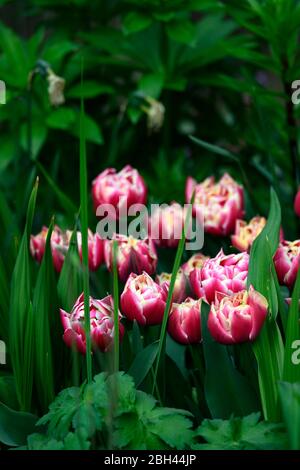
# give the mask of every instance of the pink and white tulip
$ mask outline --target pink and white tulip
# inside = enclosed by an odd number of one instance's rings
[[[157,208],[152,215],[149,221],[149,235],[155,242],[159,246],[173,248],[177,246],[182,235],[182,231],[185,223],[186,215],[186,209],[176,202],[173,202],[169,205],[164,205]]]
[[[248,273],[249,255],[245,252],[237,254],[225,255],[221,249],[217,256],[206,261],[200,271],[194,270],[195,275],[190,278],[193,290],[198,297],[204,297],[208,303],[212,303],[214,301],[216,292],[220,292],[227,295],[238,292],[246,288],[246,282]]]
[[[113,297],[110,295],[100,300],[94,299],[91,296],[89,300],[90,310],[90,332],[93,349],[99,349],[104,352],[108,351],[112,347],[114,339],[114,310]],[[84,313],[84,297],[81,293],[70,313],[60,309],[60,315],[62,324],[64,331],[63,340],[69,348],[75,347],[82,354],[86,354],[86,339]],[[119,330],[120,342],[124,333],[124,328],[120,321],[122,317],[119,311]]]
[[[117,256],[117,268],[119,277],[122,282],[126,282],[127,279],[130,273],[140,274],[144,271],[151,275],[155,272],[157,264],[157,256],[155,247],[153,241],[150,239],[136,239],[130,236],[128,237],[117,233],[112,240],[106,240],[104,247],[104,257],[107,268],[111,271],[113,264],[113,241],[116,240],[118,245]]]
[[[194,300],[188,297],[183,303],[173,303],[168,320],[168,332],[174,340],[182,344],[195,344],[201,342],[201,307],[202,299]]]
[[[151,325],[160,324],[162,321],[165,308],[166,305],[167,293],[166,289],[158,284],[145,272],[139,275],[131,273],[125,285],[124,290],[121,296],[120,304],[122,313],[131,321],[136,320],[141,325]]]
[[[243,217],[244,211],[244,196],[243,187],[236,182],[226,172],[217,184],[213,176],[206,179],[201,183],[197,183],[192,177],[187,177],[186,188],[186,201],[188,204],[191,200],[193,192],[195,191],[195,197],[193,210],[193,214],[201,220],[204,219],[204,228],[205,232],[220,236],[226,236],[234,231],[236,220]]]
[[[117,172],[115,168],[108,168],[98,175],[94,180],[92,184],[92,196],[95,209],[102,204],[111,204],[116,210],[116,217],[119,217],[119,213],[126,207],[128,208],[132,205],[137,203],[141,204],[145,204],[147,199],[147,189],[144,180],[137,170],[128,165],[118,172]]]
[[[235,232],[231,237],[232,245],[240,251],[247,251],[249,252],[252,245],[254,241],[261,232],[266,224],[266,219],[263,217],[256,216],[249,221],[249,223],[243,220],[239,219],[236,221]]]
[[[180,303],[187,298],[187,281],[186,277],[180,268],[177,274],[174,288],[172,298],[173,302]],[[171,275],[172,274],[164,272],[156,276],[156,282],[160,285],[164,287],[167,292],[169,289],[171,279]]]
[[[283,240],[280,244],[273,258],[275,267],[280,284],[285,285],[291,289],[295,282],[298,270],[300,266],[300,240],[290,241]]]
[[[60,272],[62,268],[64,262],[65,256],[68,250],[69,244],[69,238],[66,232],[64,232],[57,226],[55,226],[52,233],[50,242],[53,261],[54,266],[56,271]],[[30,250],[33,257],[38,263],[41,263],[45,250],[48,231],[47,227],[43,226],[41,232],[36,235],[31,235],[30,244]]]
[[[234,344],[249,341],[254,341],[259,334],[262,328],[268,312],[268,303],[265,297],[258,292],[251,286],[249,291],[245,290],[229,296],[218,293],[216,296],[215,302],[211,305],[211,309],[208,318],[208,328],[213,338],[218,342],[224,344]]]

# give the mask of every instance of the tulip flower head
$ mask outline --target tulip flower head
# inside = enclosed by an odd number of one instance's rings
[[[186,277],[181,269],[180,268],[177,274],[172,298],[173,302],[181,303],[187,296],[187,281]],[[172,274],[164,272],[156,276],[156,281],[159,285],[164,286],[164,287],[168,293],[171,279],[171,275]]]
[[[240,251],[247,251],[249,252],[252,245],[254,241],[263,229],[266,223],[266,218],[257,216],[252,218],[249,223],[243,220],[239,219],[236,221],[235,232],[231,237],[232,245]]]
[[[296,195],[294,203],[294,209],[297,216],[300,217],[300,187]]]
[[[198,213],[204,220],[204,230],[208,233],[220,236],[226,236],[233,232],[237,218],[242,218],[244,211],[244,202],[243,187],[236,183],[226,172],[217,184],[212,176],[200,183],[198,183],[192,178],[188,176],[186,184],[186,201],[189,203],[195,190],[195,196],[193,212],[197,217]]]
[[[193,290],[198,297],[204,297],[208,303],[212,303],[214,301],[216,292],[220,292],[224,294],[230,294],[238,292],[246,288],[246,282],[248,273],[249,255],[245,252],[237,254],[224,255],[223,250],[221,250],[215,258],[211,258],[205,262],[200,272],[196,271],[195,276],[190,278]]]
[[[104,257],[107,268],[111,271],[113,264],[113,241],[116,240],[118,244],[117,257],[117,268],[119,277],[122,282],[126,282],[127,279],[130,273],[140,274],[144,271],[151,275],[155,272],[157,264],[157,257],[155,247],[153,241],[150,239],[137,239],[130,236],[128,238],[124,235],[116,234],[112,240],[106,240],[104,246]]]
[[[298,270],[300,266],[300,240],[290,241],[282,240],[274,256],[274,263],[278,278],[280,284],[285,285],[291,289],[295,282]]]
[[[145,183],[142,177],[137,170],[128,165],[118,172],[113,168],[108,168],[98,175],[92,183],[92,194],[95,210],[102,204],[111,204],[116,210],[116,217],[119,217],[120,211],[126,207],[127,208],[136,203],[145,204],[147,197],[147,191]]]
[[[195,344],[201,342],[201,307],[202,299],[194,300],[188,297],[183,303],[173,303],[168,320],[168,332],[174,340],[182,344]]]
[[[159,247],[168,247],[173,248],[177,246],[182,236],[182,232],[184,225],[187,211],[179,204],[174,202],[169,205],[160,206],[154,212],[149,221],[149,235]]]
[[[150,325],[161,324],[166,304],[167,293],[166,289],[158,284],[145,272],[139,275],[131,273],[126,283],[122,294],[120,303],[122,313],[131,321],[136,320],[141,325]]]
[[[91,296],[89,300],[90,314],[90,332],[93,349],[99,349],[104,352],[108,351],[112,347],[114,339],[114,310],[113,297],[110,295],[100,300],[94,299]],[[86,354],[86,338],[85,331],[84,308],[84,297],[82,293],[77,300],[70,314],[60,308],[60,314],[62,325],[64,329],[63,340],[69,348],[75,347],[82,354]],[[119,323],[120,342],[125,331],[123,325]],[[122,317],[119,311],[119,322]]]
[[[234,344],[249,341],[254,341],[259,334],[262,328],[268,312],[268,302],[264,297],[251,286],[249,291],[245,290],[229,296],[219,293],[216,294],[215,301],[212,305],[208,318],[208,328],[213,338],[218,342],[224,344]]]
[[[50,240],[53,263],[56,271],[59,272],[61,271],[64,262],[65,256],[69,247],[69,237],[66,232],[64,232],[57,226],[55,226],[51,235],[51,240]],[[30,250],[33,257],[38,263],[41,263],[45,250],[47,236],[48,232],[48,228],[44,226],[41,231],[41,232],[36,235],[31,235],[30,242]]]

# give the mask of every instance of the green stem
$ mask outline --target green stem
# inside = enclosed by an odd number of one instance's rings
[[[83,277],[84,303],[84,317],[86,340],[86,354],[87,376],[88,383],[92,383],[92,371],[91,348],[90,325],[89,289],[89,277],[88,254],[88,205],[87,173],[86,148],[85,123],[84,101],[81,97],[80,124],[80,195],[81,209],[80,213],[81,223],[82,245],[82,255]],[[83,82],[83,63],[81,66],[81,85]]]
[[[117,241],[113,240],[113,288],[114,310],[114,371],[117,372],[119,371],[119,292],[118,279],[117,262],[117,258],[118,246]]]

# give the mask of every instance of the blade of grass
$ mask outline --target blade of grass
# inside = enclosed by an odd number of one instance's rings
[[[86,355],[87,377],[88,383],[92,383],[92,372],[91,349],[90,322],[89,299],[89,276],[88,253],[88,200],[87,177],[86,137],[85,130],[85,115],[83,98],[81,96],[80,117],[80,208],[81,206],[80,214],[82,241],[82,255],[83,277],[84,305],[85,330],[86,340]],[[81,64],[81,86],[83,86],[83,61]]]
[[[118,279],[117,262],[117,258],[118,246],[117,241],[113,240],[113,290],[114,312],[114,371],[117,372],[119,371],[119,292]]]
[[[56,284],[50,243],[54,222],[52,218],[47,235],[45,251],[40,269],[38,274],[33,297],[33,311],[35,334],[35,349],[34,360],[35,368],[34,381],[37,392],[37,397],[40,407],[40,411],[46,412],[50,403],[54,400],[55,394],[54,380],[53,353],[51,338],[57,332],[54,327],[56,323],[55,319],[59,314],[57,300]]]
[[[31,350],[35,340],[32,325],[31,284],[29,249],[30,238],[38,188],[38,178],[31,193],[27,211],[26,223],[12,277],[11,286],[10,304],[9,325],[9,350],[12,362],[16,385],[17,394],[21,409],[24,411],[30,411],[32,396],[33,371]]]
[[[162,355],[164,348],[165,344],[166,330],[169,313],[171,306],[173,293],[175,285],[177,275],[180,265],[185,243],[186,237],[186,231],[189,227],[191,217],[192,213],[192,206],[194,202],[195,197],[195,193],[193,193],[187,212],[181,238],[179,242],[172,271],[169,289],[165,308],[163,318],[160,335],[156,361],[155,366],[153,380],[152,395],[157,387],[157,377]]]

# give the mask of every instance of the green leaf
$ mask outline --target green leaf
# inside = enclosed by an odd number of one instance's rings
[[[237,416],[243,416],[259,409],[259,404],[257,401],[256,395],[250,384],[244,376],[242,376],[234,366],[233,361],[228,352],[227,347],[216,342],[212,338],[207,327],[207,320],[209,312],[209,306],[203,302],[201,310],[201,319],[203,343],[203,347],[205,362],[205,382],[204,386],[206,402],[213,417],[218,418],[229,418],[233,413]],[[220,399],[220,382],[222,385],[222,396]]]
[[[103,142],[103,138],[101,130],[98,124],[89,116],[85,114],[85,136],[86,140],[96,144],[101,145]],[[76,136],[80,137],[80,122],[77,122],[73,131],[71,132]]]
[[[37,421],[37,417],[29,413],[19,412],[13,410],[6,406],[2,403],[0,403],[0,442],[1,442],[8,446],[17,446],[24,445],[26,442],[27,436],[33,432]]]
[[[129,12],[125,17],[123,21],[123,30],[125,34],[131,34],[143,30],[147,28],[151,25],[152,21],[151,16],[136,12]]]
[[[85,99],[90,98],[94,98],[100,95],[107,94],[114,94],[114,88],[109,85],[99,83],[95,81],[90,80],[90,81],[86,80],[81,88],[81,83],[74,86],[68,91],[67,96],[74,98],[80,98],[81,96]]]
[[[274,311],[274,288],[276,293],[274,282],[272,264],[274,254],[278,246],[279,240],[279,233],[281,221],[281,208],[277,197],[275,191],[271,188],[271,204],[267,223],[260,235],[255,240],[251,249],[247,282],[249,287],[251,285],[267,298],[272,314],[270,318],[266,320],[265,324],[258,338],[253,344],[253,348],[258,364],[259,381],[261,400],[265,419],[270,420],[279,420],[278,396],[277,382],[281,377],[283,365],[283,353],[284,355],[283,343],[280,331],[276,322],[276,311]]]
[[[31,154],[34,160],[37,157],[42,147],[46,140],[47,136],[47,129],[43,122],[38,122],[34,120],[32,123],[31,134]],[[28,151],[28,123],[23,123],[20,129],[20,142],[22,147],[24,151]]]
[[[54,373],[52,347],[51,336],[57,332],[55,327],[56,323],[55,318],[59,318],[59,311],[57,297],[55,276],[50,243],[53,227],[53,219],[48,231],[44,255],[37,279],[33,297],[33,314],[34,320],[35,342],[34,362],[35,368],[34,380],[36,387],[38,401],[43,411],[47,410],[49,405],[53,400],[55,395],[54,384]]]
[[[228,420],[222,420],[218,419],[210,420],[204,420],[199,428],[195,432],[195,437],[199,437],[208,441],[205,444],[197,443],[192,446],[193,449],[200,450],[273,450],[286,449],[287,445],[287,438],[282,425],[275,424],[259,421],[260,413],[253,413],[243,418],[236,418],[232,417]]]
[[[164,83],[164,78],[163,74],[158,73],[154,73],[152,74],[148,74],[143,76],[140,81],[139,84],[139,90],[141,90],[146,95],[151,96],[151,97],[156,99],[160,96]]]
[[[279,385],[279,394],[282,411],[284,420],[288,431],[290,448],[293,450],[300,450],[300,382],[296,383],[280,382]],[[299,369],[299,363],[298,366]]]
[[[70,108],[64,107],[60,107],[60,108],[53,110],[48,116],[46,120],[47,125],[51,128],[62,130],[67,130],[71,128],[74,123],[76,119],[76,114],[74,110]]]
[[[31,280],[30,271],[29,248],[30,237],[38,187],[38,180],[32,191],[29,202],[27,211],[26,224],[18,254],[12,277],[11,287],[10,306],[9,338],[10,352],[16,383],[16,388],[19,402],[22,410],[30,410],[32,397],[33,370],[32,363],[32,347],[34,343],[34,337],[31,300]]]
[[[128,369],[128,374],[133,377],[136,387],[138,387],[143,381],[149,372],[155,360],[157,354],[158,348],[158,341],[147,346],[147,347],[137,354],[129,370]]]
[[[80,117],[79,126],[80,133],[79,136],[80,172],[80,216],[81,228],[82,250],[83,285],[84,301],[84,322],[86,342],[86,356],[87,378],[88,383],[92,383],[92,366],[91,351],[90,320],[90,295],[89,274],[88,251],[88,199],[87,176],[87,164],[86,141],[86,134],[87,124],[83,98],[81,97]],[[81,63],[81,84],[83,84],[83,60]]]
[[[44,167],[43,165],[38,162],[36,162],[37,167],[46,180],[51,189],[54,193],[56,195],[57,199],[60,203],[62,209],[64,209],[67,213],[72,214],[72,215],[76,213],[77,209],[75,205],[69,197],[58,187],[56,183],[51,177]]]
[[[300,382],[300,369],[299,365],[293,361],[293,357],[294,351],[293,346],[299,344],[300,346],[300,325],[299,310],[300,288],[300,268],[297,273],[297,277],[292,296],[292,301],[289,309],[286,332],[286,337],[284,357],[284,362],[282,378],[284,381],[293,383],[294,382]]]
[[[13,409],[18,409],[19,405],[17,397],[16,390],[15,381],[13,375],[2,375],[4,376],[0,376],[0,402],[9,407]]]
[[[196,37],[196,28],[190,20],[180,20],[176,21],[172,21],[166,24],[166,29],[168,34],[170,38],[180,43],[189,44],[187,45],[193,46],[195,45]]]

